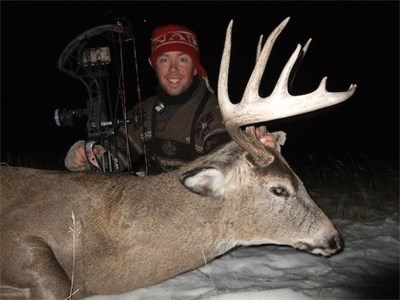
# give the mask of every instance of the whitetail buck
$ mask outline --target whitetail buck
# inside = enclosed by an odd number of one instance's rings
[[[227,88],[231,41],[231,23],[228,27],[218,86],[220,106],[228,131],[234,140],[207,157],[203,157],[175,171],[152,177],[134,177],[126,175],[63,172],[7,167],[1,167],[1,273],[2,297],[19,295],[39,299],[64,299],[75,293],[73,297],[79,298],[92,294],[120,293],[154,284],[195,268],[237,246],[269,243],[287,245],[316,254],[328,256],[343,248],[343,241],[332,223],[311,199],[301,181],[291,169],[278,151],[264,147],[255,136],[254,125],[243,131],[241,127],[318,109],[344,101],[354,93],[356,86],[352,84],[348,91],[335,93],[326,92],[324,78],[317,91],[301,96],[290,96],[287,90],[289,74],[302,49],[299,45],[285,66],[272,94],[264,99],[258,96],[259,83],[274,42],[287,23],[287,18],[272,32],[259,55],[242,100],[239,104],[231,104]]]

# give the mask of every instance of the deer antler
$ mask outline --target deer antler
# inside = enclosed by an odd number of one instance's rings
[[[270,54],[273,46],[277,38],[288,22],[290,18],[288,17],[276,27],[269,37],[261,50],[262,35],[257,50],[257,57],[256,64],[247,85],[241,101],[235,105],[230,101],[228,93],[228,77],[231,47],[231,40],[233,20],[231,20],[227,29],[226,37],[220,69],[218,85],[218,96],[221,112],[228,132],[233,139],[246,150],[253,155],[256,161],[265,161],[265,149],[255,136],[254,127],[249,125],[301,114],[313,111],[337,104],[346,100],[352,96],[355,91],[357,86],[352,84],[346,92],[328,92],[326,89],[326,83],[327,77],[323,78],[319,86],[315,91],[308,94],[296,96],[290,95],[288,91],[288,84],[290,75],[295,62],[304,55],[310,43],[311,39],[306,43],[304,48],[298,45],[286,64],[271,94],[265,98],[260,97],[258,92],[261,79]],[[273,161],[273,155],[267,158],[267,164]],[[246,132],[241,130],[240,126],[246,126]]]

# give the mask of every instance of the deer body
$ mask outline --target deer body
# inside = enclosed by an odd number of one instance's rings
[[[74,289],[79,289],[79,295],[93,294],[119,293],[157,283],[178,274],[197,267],[236,246],[269,243],[287,244],[300,248],[302,243],[310,245],[310,249],[328,256],[341,248],[340,237],[329,220],[309,197],[302,184],[277,151],[275,162],[264,168],[257,167],[249,156],[236,143],[232,142],[222,149],[179,170],[153,177],[136,177],[124,175],[105,175],[89,173],[72,173],[5,167],[1,167],[1,194],[2,204],[1,227],[1,276],[3,285],[19,286],[24,287],[24,280],[33,290],[33,294],[47,297],[68,297],[72,273],[75,278]],[[49,288],[55,288],[50,294],[35,294],[35,287],[48,279]],[[272,188],[284,188],[288,194],[277,196]],[[184,185],[187,180],[196,180],[199,175],[203,180],[190,184],[190,190]],[[76,247],[75,267],[72,271],[74,242]],[[73,226],[72,211],[75,217],[75,243],[72,230]],[[209,179],[202,173],[211,171],[215,172]]]
[[[335,104],[347,99],[354,93],[356,86],[351,85],[347,92],[330,93],[325,90],[325,79],[315,92],[294,99],[294,109],[286,102],[292,100],[286,89],[290,71],[300,52],[298,47],[285,67],[271,98],[261,99],[257,94],[259,82],[274,41],[287,22],[288,18],[275,29],[258,55],[256,65],[240,104],[232,105],[227,94],[227,81],[232,23],[228,26],[226,42],[222,59],[218,90],[218,99],[227,130],[233,140],[210,155],[198,159],[175,171],[156,176],[144,177],[109,174],[75,173],[6,167],[1,167],[1,215],[0,224],[1,252],[0,271],[2,288],[17,287],[24,296],[43,299],[64,299],[72,294],[78,298],[92,294],[120,293],[157,283],[199,266],[235,247],[270,243],[287,245],[316,254],[329,256],[343,248],[343,241],[331,222],[311,199],[302,183],[277,150],[263,146],[256,137],[255,127],[250,124],[295,114],[296,109],[301,113]],[[265,115],[261,113],[251,119],[252,111],[264,111]],[[282,107],[277,101],[280,96],[286,101]],[[267,129],[262,127],[260,133]]]
[[[59,173],[24,169],[2,168],[2,177],[1,199],[18,202],[17,206],[2,207],[1,227],[2,255],[2,284],[13,285],[22,278],[28,281],[29,267],[37,268],[35,261],[47,258],[61,269],[59,279],[53,275],[47,279],[54,283],[64,279],[68,281],[72,275],[73,233],[68,229],[73,226],[72,211],[76,218],[76,267],[75,271],[76,287],[94,293],[105,293],[120,292],[156,283],[164,279],[200,265],[203,260],[202,253],[210,258],[218,254],[206,244],[206,231],[217,229],[210,224],[205,224],[205,210],[204,201],[196,201],[197,196],[188,199],[187,193],[176,176],[177,182],[168,182],[160,176],[150,180],[129,176],[122,176],[111,179],[109,175],[83,174],[62,174],[62,182]],[[37,243],[49,248],[49,253],[35,252]],[[69,288],[69,283],[63,285],[64,291],[55,285],[64,299]],[[18,200],[21,194],[32,195],[23,202]],[[194,236],[190,242],[194,248],[188,248],[187,234]],[[48,269],[44,266],[39,271],[45,279]],[[182,261],[182,256],[188,256],[188,261]],[[197,257],[190,252],[198,251]],[[9,269],[13,274],[4,273]],[[21,257],[12,260],[17,254]],[[175,191],[172,196],[169,190]],[[199,219],[193,218],[196,213]],[[165,196],[161,199],[160,192]]]

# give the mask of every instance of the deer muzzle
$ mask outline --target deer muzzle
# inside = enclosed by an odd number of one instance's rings
[[[313,240],[301,241],[295,243],[294,247],[301,250],[306,251],[313,254],[327,256],[340,252],[344,249],[344,241],[341,235],[335,228],[330,221],[327,227],[328,231],[321,234],[318,239]]]

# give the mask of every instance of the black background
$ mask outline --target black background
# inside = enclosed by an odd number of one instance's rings
[[[110,11],[123,13],[132,23],[136,43],[141,93],[143,99],[154,94],[155,74],[147,62],[150,51],[150,38],[152,29],[156,26],[172,23],[180,23],[193,29],[198,35],[202,65],[208,71],[211,84],[216,89],[220,60],[227,26],[230,20],[234,20],[229,92],[232,100],[239,100],[254,65],[256,45],[260,34],[268,35],[287,15],[292,18],[275,45],[260,90],[261,95],[266,96],[276,81],[280,71],[298,43],[304,44],[310,36],[313,41],[297,75],[292,90],[293,94],[307,93],[316,89],[322,77],[328,76],[328,91],[346,90],[352,82],[358,85],[356,93],[348,101],[328,109],[306,115],[271,122],[270,130],[285,130],[288,134],[288,140],[283,150],[284,155],[291,161],[321,156],[344,160],[348,158],[355,160],[359,157],[369,157],[372,163],[384,160],[397,164],[399,139],[398,123],[399,101],[399,2],[350,2],[251,2],[219,1],[211,2],[106,2],[100,1],[78,2],[15,2],[1,1],[1,162],[46,168],[64,169],[62,161],[70,145],[76,140],[85,136],[81,128],[61,128],[54,125],[53,114],[56,108],[70,108],[84,107],[87,96],[85,88],[79,81],[59,71],[56,66],[58,58],[68,43],[79,34],[90,28],[104,23]],[[132,91],[128,96],[128,107],[137,101],[136,88],[133,78],[127,77],[126,83]],[[133,64],[123,67],[134,69]]]

